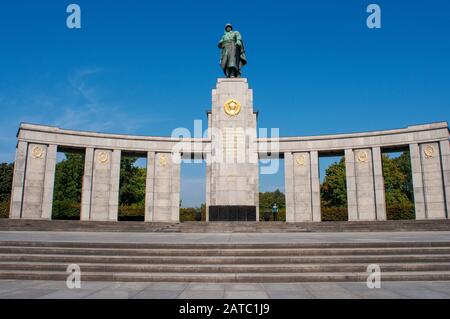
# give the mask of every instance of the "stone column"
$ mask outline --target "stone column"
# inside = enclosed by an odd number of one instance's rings
[[[422,220],[426,219],[426,212],[424,192],[423,181],[422,168],[420,152],[419,145],[415,143],[410,145],[411,166],[413,181],[414,196],[415,206],[415,214],[417,220]]]
[[[85,158],[83,178],[82,187],[81,206],[81,210],[80,219],[83,221],[89,221],[90,219],[91,200],[92,194],[92,185],[94,158],[94,148],[86,148],[85,153]]]
[[[121,155],[121,150],[113,150],[112,154],[111,173],[110,185],[109,208],[109,221],[118,221],[118,217],[119,195],[120,177]]]
[[[356,181],[355,168],[354,153],[352,149],[346,149],[345,152],[346,179],[347,194],[348,218],[349,221],[356,221],[359,219],[358,212],[357,194]]]
[[[120,178],[120,164],[121,150],[106,150],[96,149],[94,152],[94,158],[92,182],[92,190],[90,214],[90,220],[95,221],[117,221],[119,184]]]
[[[435,143],[428,143],[419,145],[422,170],[422,175],[424,192],[426,214],[426,219],[446,219],[446,209],[442,169],[439,143]]]
[[[318,151],[312,151],[314,152],[285,153],[285,182],[286,204],[286,222],[312,222],[321,221],[320,192],[319,167],[318,160]]]
[[[321,209],[320,186],[319,160],[318,152],[313,150],[310,154],[311,164],[311,181],[312,203],[312,220],[315,222],[321,222]]]
[[[293,174],[294,178],[293,182],[294,188],[294,197],[295,216],[294,218],[296,222],[308,222],[313,221],[312,204],[311,179],[311,165],[310,154],[306,152],[300,153],[293,153]]]
[[[14,165],[14,169],[12,189],[10,210],[9,219],[20,219],[22,211],[23,196],[25,175],[27,152],[28,147],[26,142],[20,141],[17,144],[15,161]]]
[[[47,154],[48,145],[29,143],[28,147],[26,167],[23,199],[22,216],[23,219],[42,219],[44,190],[46,172]]]
[[[148,152],[147,155],[146,189],[145,202],[145,222],[153,222],[154,206],[154,190],[155,184],[154,186],[155,168],[155,152]]]
[[[180,171],[179,154],[162,153],[158,153],[155,155],[154,176],[154,205],[153,222],[179,222],[179,201],[180,197],[179,193],[180,185]]]
[[[346,150],[346,165],[347,183],[348,203],[349,221],[373,221],[377,219],[375,200],[375,188],[373,166],[372,153],[372,149],[360,149],[356,150]]]
[[[171,222],[179,222],[180,220],[179,215],[180,217],[180,185],[181,163],[181,153],[173,153],[172,156],[172,165],[171,188]]]
[[[53,197],[56,165],[57,149],[57,145],[49,145],[47,149],[46,163],[45,168],[44,185],[43,194],[42,215],[42,219],[46,219],[51,220],[52,216]]]
[[[358,211],[358,220],[365,221],[372,221],[376,220],[375,192],[374,185],[374,179],[372,155],[371,149],[361,149],[354,151],[355,157],[354,161],[355,163],[356,183]]]
[[[205,154],[206,166],[206,193],[205,203],[206,205],[206,222],[209,222],[209,208],[211,204],[211,156],[210,152]]]
[[[448,139],[447,141],[441,141],[440,143],[441,157],[443,176],[445,196],[446,210],[446,217],[450,219],[450,147]]]
[[[374,176],[375,192],[376,214],[376,219],[383,221],[387,219],[386,209],[385,190],[383,171],[382,162],[382,156],[380,147],[376,147],[372,149],[373,165]]]
[[[294,193],[294,189],[293,158],[293,154],[289,152],[284,153],[285,169],[285,191],[286,213],[286,222],[290,223],[295,222],[295,212]]]

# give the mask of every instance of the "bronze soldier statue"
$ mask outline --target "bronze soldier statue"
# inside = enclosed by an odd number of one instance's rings
[[[241,68],[247,63],[245,53],[243,41],[241,36],[238,31],[233,31],[233,28],[231,24],[227,24],[225,27],[225,32],[220,41],[218,46],[221,50],[221,62],[220,60],[221,67],[224,73],[227,78],[231,78],[240,77],[241,73]]]

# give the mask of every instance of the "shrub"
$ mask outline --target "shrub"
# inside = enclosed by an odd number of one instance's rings
[[[3,201],[1,202],[0,203],[0,218],[9,218],[9,211],[10,205],[9,201]]]
[[[403,204],[389,205],[387,208],[387,220],[415,220],[415,211],[413,203],[405,203]],[[321,207],[322,221],[348,221],[348,211],[346,207]]]
[[[180,222],[195,221],[196,221],[196,212],[200,209],[202,217],[201,216],[201,221],[206,221],[206,207],[207,206],[203,205],[199,208],[180,208]]]
[[[73,202],[72,200],[56,200],[53,202],[52,219],[61,220],[79,220],[80,218],[81,205],[77,202]]]
[[[118,220],[121,221],[144,221],[145,219],[145,207],[143,204],[137,203],[139,204],[125,205],[120,205],[118,215]]]
[[[347,207],[322,207],[321,210],[322,221],[348,221],[348,212]]]
[[[193,221],[195,221],[196,209],[194,208],[180,208],[180,222]]]
[[[414,204],[412,203],[405,203],[403,204],[389,205],[387,208],[387,219],[390,220],[415,220],[415,211]]]

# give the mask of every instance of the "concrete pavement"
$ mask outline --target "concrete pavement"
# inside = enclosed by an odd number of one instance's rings
[[[365,283],[271,283],[229,284],[179,283],[126,283],[104,282],[83,282],[81,289],[67,289],[65,282],[57,281],[31,281],[7,280],[0,282],[0,299],[116,299],[249,299],[381,299],[450,299],[450,282],[383,282],[380,289],[368,289]]]

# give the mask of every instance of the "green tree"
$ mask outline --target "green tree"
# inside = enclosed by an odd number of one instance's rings
[[[64,159],[56,165],[54,195],[52,215],[52,219],[79,219],[80,213],[81,192],[84,167],[84,158],[83,154],[75,153],[64,153],[65,159]]]
[[[81,197],[82,181],[84,169],[84,157],[82,154],[74,153],[64,153],[65,159],[60,162],[56,165],[54,196],[54,201],[68,201],[78,203],[81,201]]]
[[[405,192],[405,184],[407,180],[407,176],[402,170],[395,159],[391,159],[388,155],[383,155],[382,158],[383,170],[385,189],[386,205],[389,206],[399,204],[405,204],[410,202],[409,198]]]
[[[11,163],[2,163],[0,166],[0,218],[8,218],[9,214],[9,205],[11,193],[12,186],[13,174],[14,165]]]
[[[345,159],[343,158],[338,162],[340,163],[335,163],[328,167],[326,171],[326,175],[323,182],[321,186],[321,191],[322,205],[325,207],[345,207],[347,204],[347,189],[346,182],[345,163]]]
[[[9,201],[11,193],[12,186],[13,174],[14,164],[10,163],[4,163],[0,164],[0,202],[2,202]]]
[[[408,198],[411,203],[415,202],[414,201],[414,197],[413,193],[414,191],[413,187],[412,174],[411,164],[410,153],[409,151],[404,151],[401,156],[398,157],[394,159],[393,160],[399,168],[402,173],[404,176],[404,180],[402,185],[401,186],[402,191]]]
[[[121,205],[144,204],[145,198],[146,176],[146,169],[135,166],[137,159],[136,157],[122,157],[121,164],[119,198],[119,202]]]
[[[285,207],[285,196],[278,188],[276,191],[272,192],[268,192],[260,193],[259,196],[259,204],[260,208],[271,208],[275,202],[280,209],[281,209]]]

